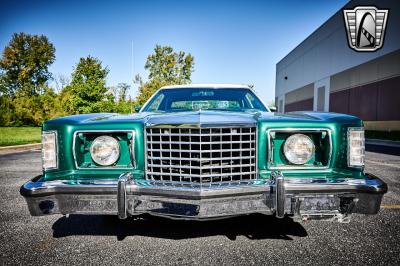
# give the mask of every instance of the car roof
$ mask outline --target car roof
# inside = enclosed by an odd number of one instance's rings
[[[159,89],[183,89],[187,88],[214,89],[219,89],[224,88],[235,89],[235,88],[239,89],[243,89],[243,88],[247,89],[251,89],[252,88],[248,85],[240,84],[184,84],[182,85],[171,85],[162,87]]]

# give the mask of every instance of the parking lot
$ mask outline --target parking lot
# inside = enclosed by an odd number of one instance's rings
[[[298,223],[289,218],[279,219],[262,215],[253,215],[223,220],[202,222],[178,221],[152,217],[142,217],[134,219],[120,220],[116,217],[71,215],[67,218],[60,215],[41,217],[30,217],[24,200],[19,194],[19,187],[26,181],[41,172],[40,151],[31,151],[19,153],[0,155],[0,264],[92,264],[257,264],[358,264],[400,265],[400,156],[389,155],[367,152],[366,170],[380,177],[388,183],[389,191],[384,198],[381,211],[378,215],[372,216],[354,215],[351,223],[345,224],[317,221]]]

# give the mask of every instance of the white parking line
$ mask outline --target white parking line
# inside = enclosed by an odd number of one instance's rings
[[[384,209],[400,209],[400,205],[381,205],[380,207]]]

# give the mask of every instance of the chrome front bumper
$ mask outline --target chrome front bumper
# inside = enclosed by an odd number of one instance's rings
[[[26,183],[21,187],[20,192],[25,198],[31,215],[36,216],[60,213],[65,214],[77,213],[86,214],[110,214],[117,215],[122,219],[134,215],[146,213],[180,219],[208,219],[255,213],[274,214],[278,217],[282,217],[286,214],[305,219],[312,218],[346,220],[350,213],[376,214],[379,210],[382,197],[387,191],[387,185],[377,177],[367,174],[365,179],[343,178],[285,178],[279,173],[274,173],[268,181],[262,179],[245,182],[215,183],[211,185],[201,185],[168,183],[134,179],[131,173],[124,173],[118,181],[110,180],[50,181],[44,182],[40,181],[40,176]]]

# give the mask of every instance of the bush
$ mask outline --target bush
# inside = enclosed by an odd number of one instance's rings
[[[41,126],[44,121],[67,114],[62,107],[59,95],[55,93],[52,89],[47,89],[42,95],[24,96],[25,95],[13,97],[5,96],[0,96],[0,104],[1,108],[0,115],[0,126]]]

